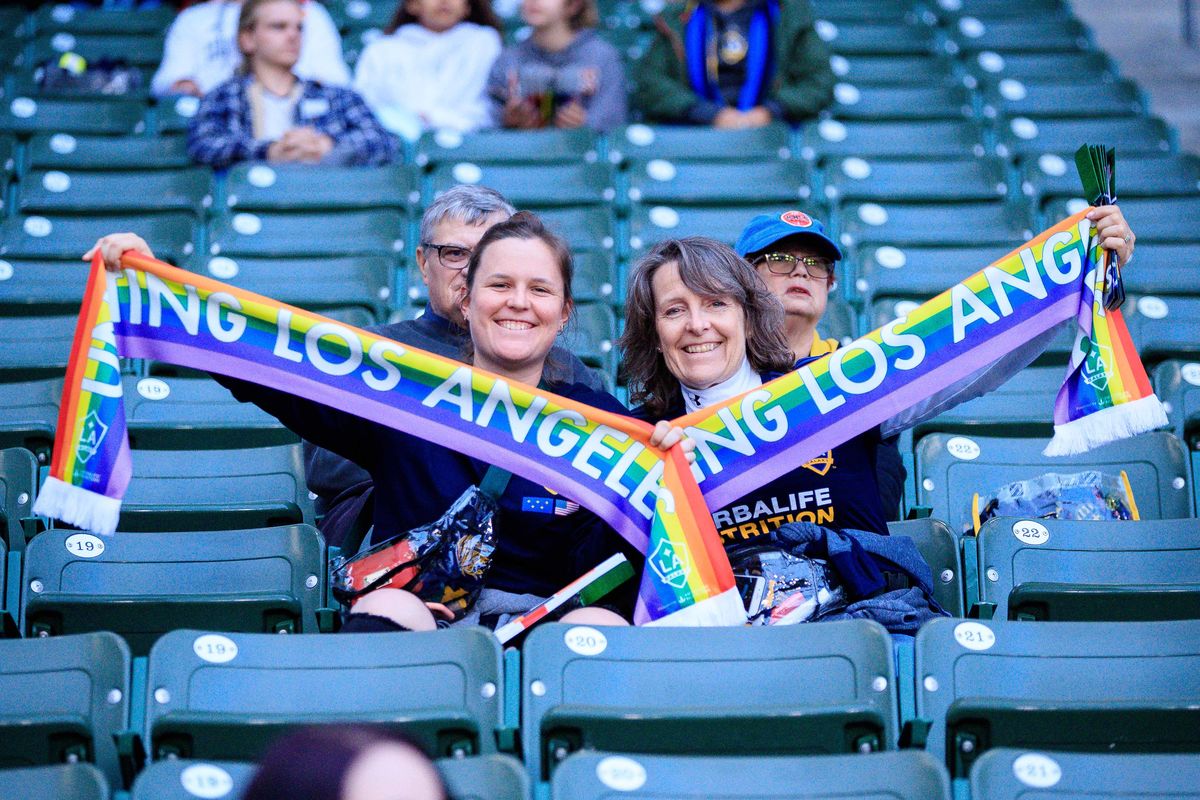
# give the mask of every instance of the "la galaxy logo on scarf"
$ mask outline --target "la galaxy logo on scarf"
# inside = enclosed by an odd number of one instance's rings
[[[80,440],[77,446],[77,456],[80,461],[85,463],[97,453],[110,427],[100,420],[95,409],[88,414],[83,423],[83,428]]]

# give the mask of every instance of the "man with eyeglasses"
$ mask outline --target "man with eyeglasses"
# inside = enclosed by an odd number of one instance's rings
[[[418,318],[368,328],[401,343],[449,358],[462,360],[464,343],[469,339],[459,302],[465,287],[465,268],[475,246],[490,227],[509,218],[516,210],[501,194],[487,187],[459,185],[448,190],[433,201],[423,215],[420,225],[416,261],[428,293],[426,310]],[[340,545],[358,518],[370,519],[369,506],[372,486],[370,476],[358,466],[335,454],[305,442],[305,456],[308,488],[318,496],[318,510],[326,514],[320,528],[329,544]],[[596,389],[604,389],[599,375],[564,348],[556,346],[551,352],[569,369],[572,381]]]
[[[754,217],[742,231],[735,246],[736,251],[753,265],[768,287],[782,303],[785,313],[786,336],[798,366],[837,349],[839,342],[833,338],[822,339],[816,330],[826,310],[830,288],[834,285],[836,262],[842,258],[841,252],[820,221],[801,211],[791,210],[778,215],[764,214]],[[897,437],[881,439],[876,428],[814,460],[813,472],[837,468],[839,450],[848,447],[874,451],[877,484],[886,517],[889,521],[897,520],[907,474],[897,446]]]

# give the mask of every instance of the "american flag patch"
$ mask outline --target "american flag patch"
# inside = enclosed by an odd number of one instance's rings
[[[580,505],[572,501],[561,499],[556,499],[554,506],[554,514],[560,516],[565,516],[573,513],[579,510]]]

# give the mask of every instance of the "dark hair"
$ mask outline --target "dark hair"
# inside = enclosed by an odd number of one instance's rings
[[[490,246],[500,241],[508,239],[539,240],[550,250],[559,269],[564,288],[564,301],[569,313],[574,307],[572,288],[574,265],[571,250],[565,240],[545,226],[540,217],[530,211],[518,211],[509,218],[490,227],[483,235],[475,247],[466,267],[465,284],[468,296],[473,289],[483,255]],[[570,367],[552,355],[547,359],[544,375],[551,380],[565,380],[570,374]],[[464,350],[468,361],[473,361],[473,344],[469,338]]]
[[[346,777],[356,760],[373,747],[386,743],[408,748],[428,761],[428,756],[413,740],[398,732],[384,728],[343,724],[331,724],[304,728],[275,741],[262,757],[259,767],[243,795],[241,800],[340,800]],[[438,774],[442,798],[447,796],[446,788]]]
[[[504,34],[500,21],[493,11],[490,0],[468,0],[468,13],[465,21],[493,28],[499,33]],[[384,33],[390,35],[403,25],[413,23],[419,23],[418,18],[408,10],[408,0],[401,0],[392,19],[384,30]]]
[[[677,263],[682,283],[700,296],[729,298],[741,307],[745,316],[746,353],[752,368],[759,373],[789,371],[794,363],[784,332],[784,313],[780,301],[771,293],[755,270],[728,246],[711,238],[694,236],[664,241],[656,245],[637,262],[630,273],[626,302],[625,329],[619,341],[624,353],[624,364],[633,403],[644,404],[650,417],[663,417],[678,395],[680,382],[669,370],[662,354],[655,322],[657,313],[652,281],[658,269],[670,263]]]
[[[573,31],[579,31],[584,29],[597,27],[599,23],[599,16],[597,6],[597,0],[568,0],[568,4],[577,3],[577,8],[568,16],[568,26]]]

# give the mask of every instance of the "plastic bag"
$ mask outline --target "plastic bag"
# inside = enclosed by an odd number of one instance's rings
[[[992,517],[1007,516],[1077,520],[1136,519],[1136,509],[1123,473],[1119,476],[1106,475],[1095,469],[1082,472],[1069,474],[1048,473],[1032,479],[1006,484],[988,495],[976,495],[979,510],[977,520],[979,525]]]
[[[437,521],[410,530],[356,555],[337,559],[331,566],[333,594],[346,606],[362,595],[380,588],[396,588],[409,591],[425,601],[444,604],[458,620],[477,599],[492,561],[496,539],[493,522],[498,505],[476,486],[470,486]]]
[[[783,550],[756,546],[732,550],[729,555],[735,577],[745,590],[743,596],[747,603],[747,614],[751,624],[762,625],[795,624],[803,622],[846,605],[844,592],[834,570],[823,560],[793,554]]]
[[[68,52],[56,59],[43,62],[35,68],[34,79],[42,91],[64,94],[78,94],[120,96],[140,91],[142,87],[143,77],[140,71],[122,59],[103,58],[90,63],[77,54]]]

